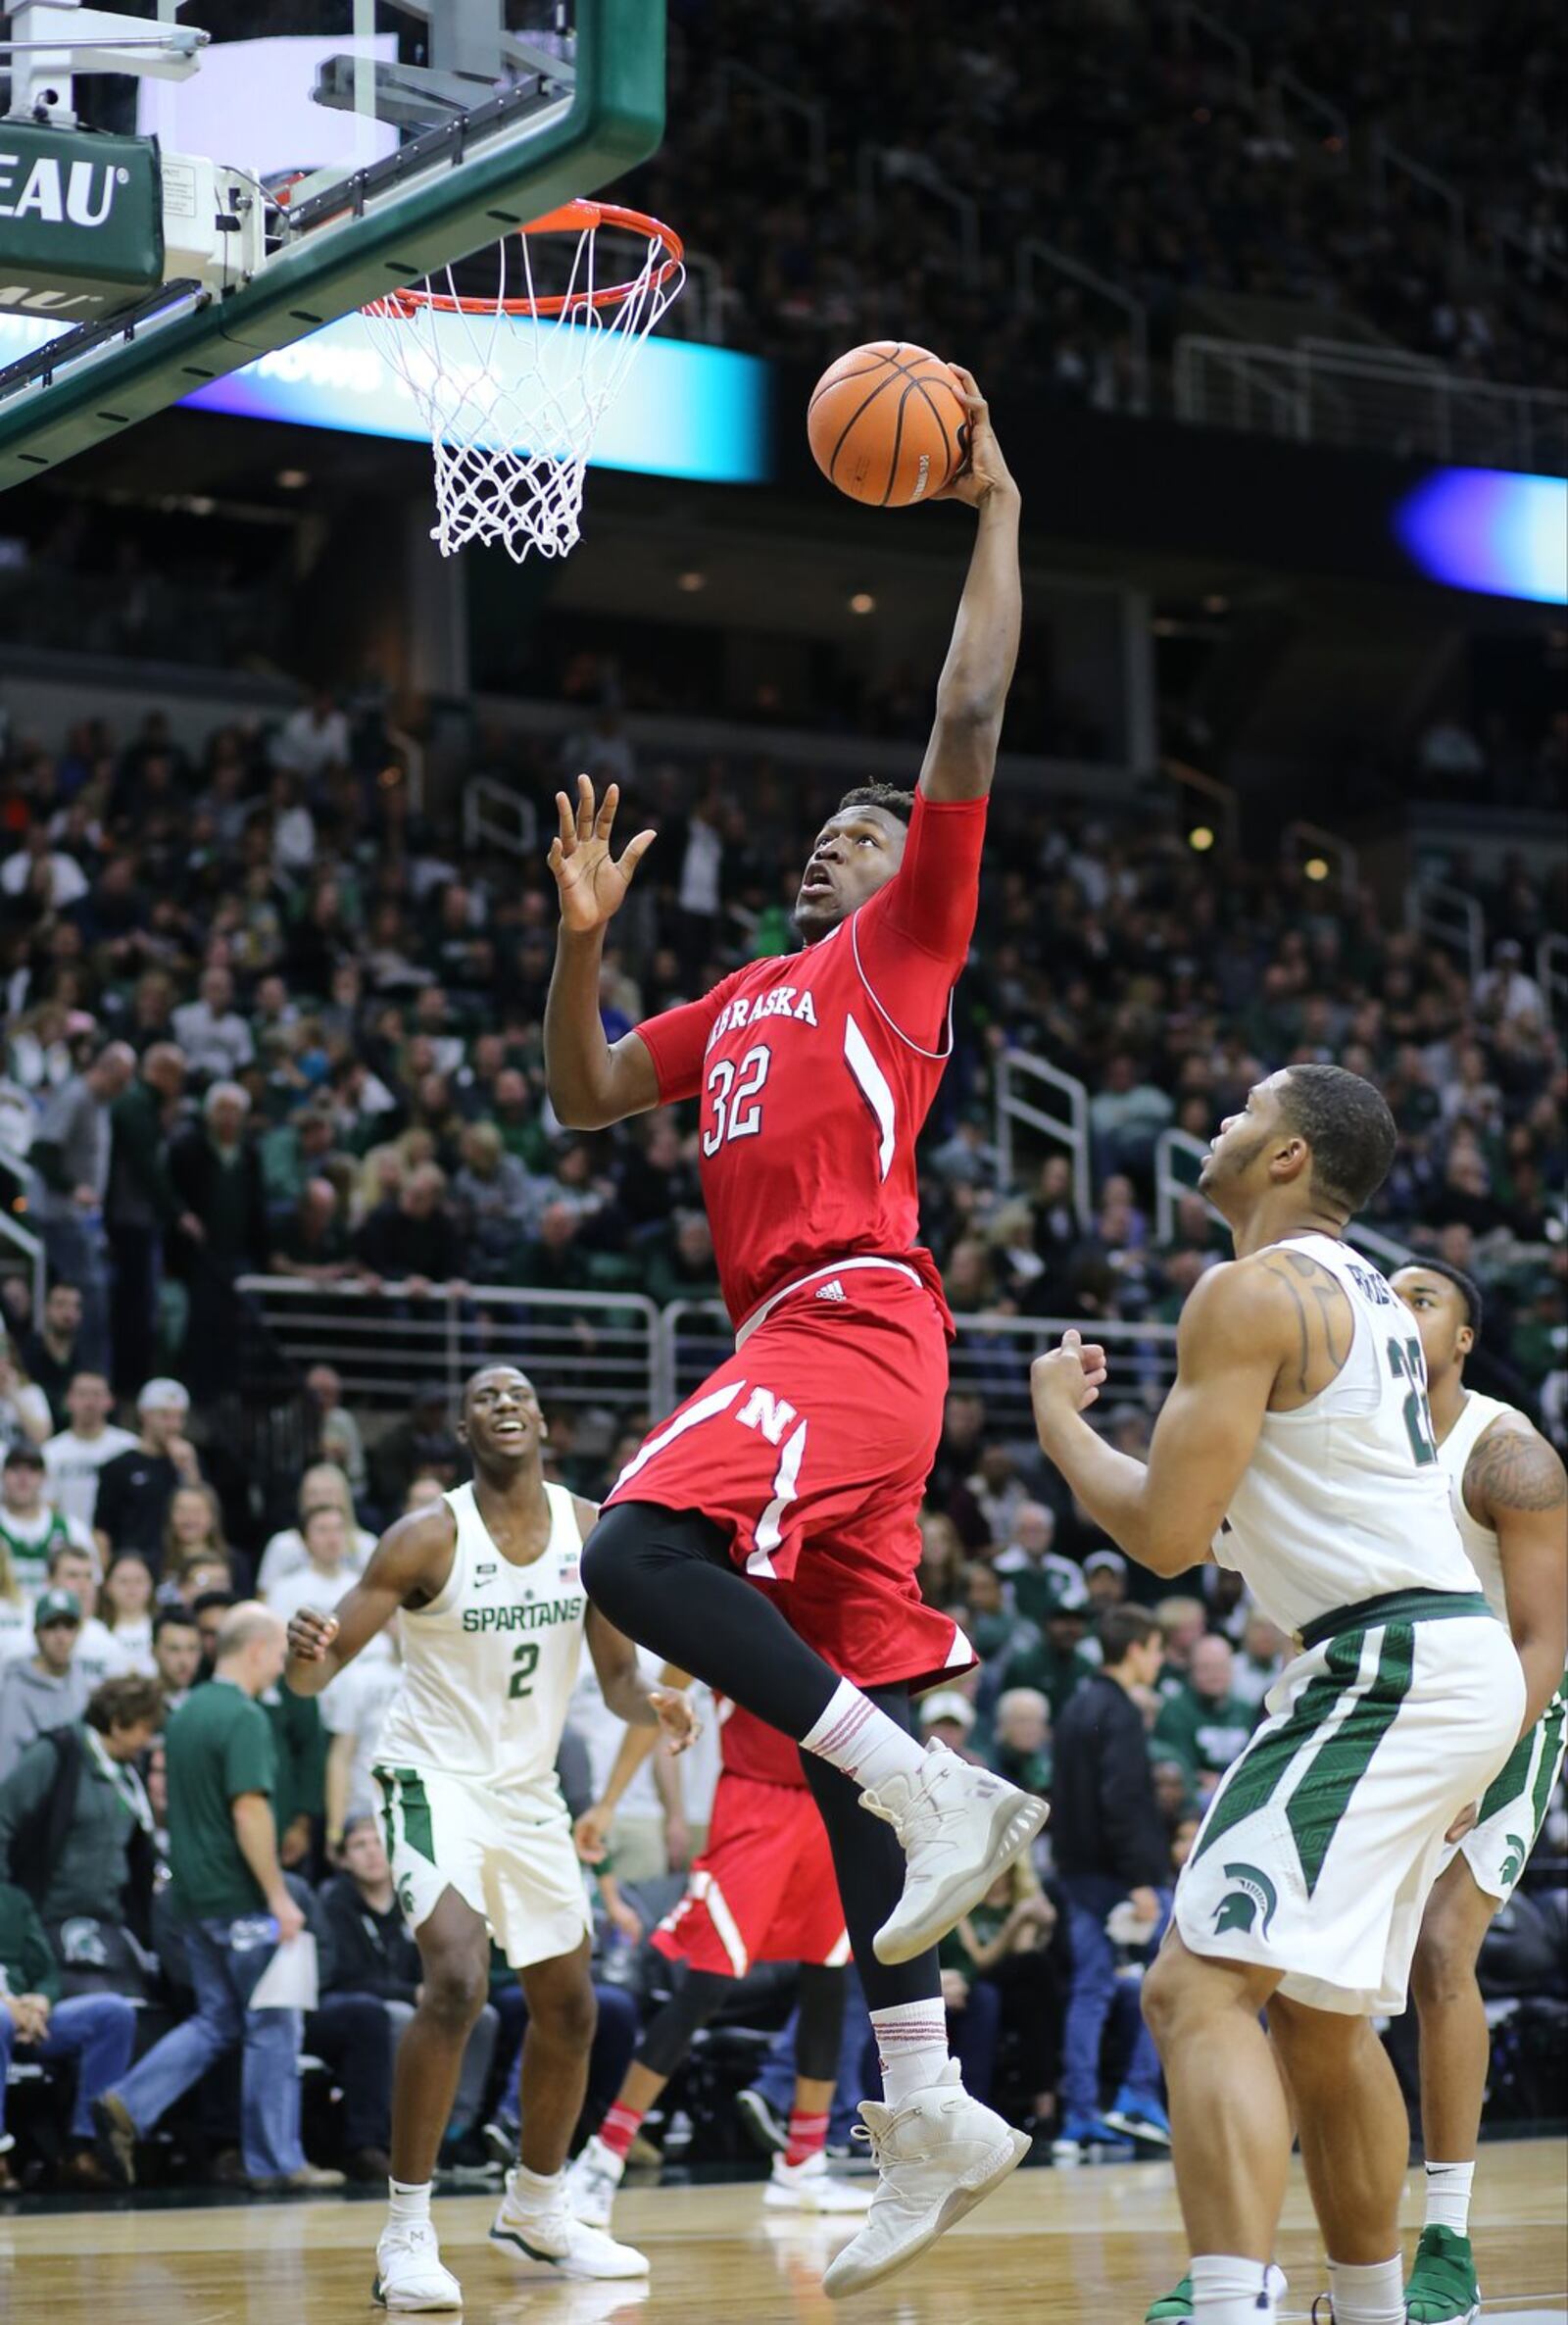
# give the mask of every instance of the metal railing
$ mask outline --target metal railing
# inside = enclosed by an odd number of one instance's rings
[[[1174,374],[1175,408],[1182,420],[1306,442],[1374,449],[1557,473],[1568,472],[1568,396],[1556,391],[1480,381],[1403,353],[1307,338],[1290,348],[1189,333],[1177,341]]]
[[[7,1212],[0,1210],[0,1272],[25,1272],[29,1280],[31,1296],[31,1313],[35,1319],[42,1318],[47,1287],[47,1267],[45,1248],[41,1240]]]
[[[1568,1024],[1568,936],[1552,933],[1543,937],[1538,944],[1536,956],[1536,971],[1550,1022],[1559,1026]]]
[[[299,1380],[313,1364],[329,1363],[342,1375],[345,1396],[374,1410],[407,1406],[417,1388],[440,1385],[454,1404],[466,1376],[486,1361],[514,1361],[537,1376],[554,1404],[665,1410],[673,1401],[662,1365],[659,1311],[649,1298],[632,1292],[558,1292],[484,1285],[412,1291],[406,1282],[386,1282],[373,1292],[354,1282],[326,1285],[287,1277],[246,1276],[236,1283],[247,1360],[244,1369],[253,1392]]]
[[[1056,1343],[1075,1320],[1056,1317],[966,1312],[954,1314],[958,1335],[950,1352],[950,1387],[981,1395],[986,1401],[988,1428],[1009,1436],[1034,1437],[1029,1372],[1034,1357]],[[1101,1415],[1131,1406],[1152,1410],[1162,1399],[1175,1376],[1176,1326],[1161,1322],[1096,1321],[1095,1334],[1110,1351],[1109,1376],[1096,1410]],[[674,1403],[687,1399],[733,1350],[733,1335],[724,1310],[716,1303],[679,1302],[663,1311],[660,1327],[665,1342],[664,1361]]]
[[[1160,1245],[1174,1239],[1177,1204],[1183,1196],[1198,1193],[1198,1171],[1209,1149],[1200,1140],[1182,1130],[1168,1129],[1157,1140],[1154,1152],[1155,1185],[1155,1233]],[[1346,1239],[1390,1271],[1412,1259],[1411,1247],[1361,1220],[1355,1220],[1346,1229]],[[1207,1216],[1223,1225],[1223,1215],[1201,1195]]]
[[[1046,267],[1104,303],[1114,307],[1126,322],[1134,379],[1132,410],[1143,413],[1150,411],[1149,313],[1147,305],[1119,284],[1038,236],[1026,236],[1015,246],[1014,282],[1018,302],[1027,311],[1034,305],[1034,274],[1037,267]]]
[[[1458,955],[1465,963],[1472,982],[1480,976],[1484,968],[1485,929],[1483,911],[1475,898],[1464,891],[1429,878],[1416,878],[1407,883],[1404,892],[1404,916],[1406,929]]]
[[[825,182],[827,163],[827,118],[824,106],[788,89],[756,69],[732,57],[724,57],[714,67],[714,87],[727,107],[732,87],[741,87],[760,100],[767,110],[804,126],[807,167],[812,183]]]
[[[863,143],[858,149],[856,166],[858,198],[863,223],[874,229],[878,222],[877,195],[879,181],[913,186],[942,205],[956,222],[958,243],[966,270],[974,271],[980,264],[979,205],[974,196],[952,182],[923,155],[908,149]]]
[[[1001,1183],[1005,1187],[1016,1186],[1015,1129],[1020,1123],[1065,1147],[1071,1160],[1074,1213],[1081,1228],[1088,1229],[1093,1213],[1091,1183],[1091,1138],[1087,1085],[1032,1053],[1016,1049],[1004,1052],[998,1063],[996,1077],[996,1136]],[[1066,1113],[1047,1112],[1043,1106],[1019,1094],[1018,1081],[1029,1080],[1066,1097]]]
[[[498,778],[481,774],[468,777],[463,791],[463,826],[465,847],[472,853],[491,846],[517,857],[530,857],[536,852],[538,840],[538,816],[532,798]]]

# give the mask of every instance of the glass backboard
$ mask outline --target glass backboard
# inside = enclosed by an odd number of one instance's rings
[[[11,121],[36,120],[160,142],[168,255],[163,283],[67,331],[22,293],[7,304],[8,220],[0,204],[0,486],[18,481],[245,364],[475,250],[572,196],[590,193],[655,149],[663,122],[663,0],[158,0],[124,16],[128,30],[70,58],[71,79],[28,40],[29,12],[24,0],[11,8]],[[174,157],[193,158],[191,252],[184,251]],[[238,226],[202,265],[215,202]],[[138,73],[100,70],[124,58]],[[212,196],[200,165],[215,164]]]

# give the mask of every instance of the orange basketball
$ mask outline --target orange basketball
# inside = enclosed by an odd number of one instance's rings
[[[940,492],[961,464],[966,452],[965,411],[959,386],[949,366],[925,349],[906,342],[881,341],[860,346],[839,358],[819,379],[808,404],[808,430],[812,456],[828,480],[853,499],[878,507],[906,507]]]

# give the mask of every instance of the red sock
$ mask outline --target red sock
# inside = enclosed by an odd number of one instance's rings
[[[643,2120],[643,2112],[616,2101],[609,2109],[599,2129],[598,2136],[603,2145],[623,2161]]]
[[[799,2167],[825,2150],[829,2123],[828,2113],[809,2114],[794,2108],[789,2117],[787,2145],[784,2159],[788,2167]]]

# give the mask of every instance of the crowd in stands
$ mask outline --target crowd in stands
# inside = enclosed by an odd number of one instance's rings
[[[223,1421],[243,1384],[242,1276],[267,1272],[352,1296],[482,1310],[484,1286],[711,1298],[716,1289],[688,1119],[664,1112],[594,1140],[561,1132],[543,1090],[541,1015],[553,950],[554,897],[543,863],[481,860],[415,814],[380,734],[322,696],[269,732],[226,728],[191,754],[155,715],[127,738],[87,723],[62,738],[15,741],[0,775],[5,1130],[14,1192],[48,1249],[49,1288],[35,1311],[24,1272],[6,1274],[0,1418],[0,2045],[24,2064],[77,2063],[70,2113],[17,2085],[24,2145],[1,2169],[101,2184],[91,2105],[172,2027],[228,2024],[171,1920],[159,1870],[172,1812],[160,1729],[210,1683],[237,1604],[257,1593],[277,1615],[334,1600],[363,1567],[378,1528],[465,1474],[444,1389],[432,1384],[395,1416],[323,1362],[293,1384],[304,1424],[299,1460],[248,1468]],[[1205,1141],[1258,1074],[1296,1059],[1332,1058],[1381,1080],[1401,1129],[1377,1226],[1482,1278],[1489,1313],[1477,1383],[1524,1403],[1561,1443],[1568,1420],[1568,1067],[1525,947],[1561,908],[1549,872],[1516,860],[1494,883],[1457,866],[1504,937],[1478,980],[1384,916],[1374,896],[1189,848],[1179,830],[998,796],[977,953],[957,994],[954,1063],[925,1143],[925,1227],[959,1313],[1168,1323],[1221,1246],[1202,1201],[1188,1193],[1159,1232],[1154,1147],[1167,1127]],[[1283,1646],[1225,1572],[1154,1607],[1141,1645],[1126,1617],[1153,1595],[1062,1495],[1026,1436],[987,1415],[985,1327],[966,1323],[925,1516],[924,1589],[964,1622],[983,1662],[924,1704],[928,1729],[1039,1790],[1060,1785],[1056,1731],[1110,1650],[1146,1740],[1153,1791],[1134,1889],[1160,1905],[1206,1795],[1251,1731]],[[390,2063],[417,1975],[375,1833],[372,1739],[398,1671],[390,1639],[315,1703],[253,1671],[277,1765],[270,1811],[289,1892],[320,1943],[322,1990],[300,2040],[329,2071],[306,2087],[305,2147],[273,2172],[247,2169],[233,2041],[194,2033],[141,2082],[142,2170],[318,2185],[322,2170],[384,2174]],[[612,1036],[752,956],[785,950],[804,843],[842,786],[757,769],[647,767],[612,719],[575,736],[569,752],[661,831],[606,960],[602,1007]],[[948,1998],[970,2076],[1045,2135],[1061,2129],[1063,1997],[1088,1956],[1079,1869],[1048,1853],[958,1929],[946,1957]],[[614,1877],[601,1885],[600,2103],[617,2089],[654,1975],[638,1939],[670,1902],[705,1825],[712,1762],[676,1787],[665,1767],[627,1799]],[[1004,1183],[991,1100],[996,1060],[1013,1046],[1040,1052],[1087,1084],[1093,1148],[1090,1218],[1079,1219],[1066,1157],[1034,1154]],[[518,1997],[499,1974],[447,2144],[451,2168],[481,2170],[508,2148]],[[574,1703],[564,1776],[575,1806],[594,1799],[618,1734],[586,1675]],[[603,1491],[638,1411],[578,1431],[563,1405],[552,1459],[578,1491]],[[705,2052],[671,2094],[664,2131],[713,2140],[734,2094]],[[1106,1983],[1106,2075],[1140,2088],[1117,1959],[1097,1958]],[[745,2117],[767,2131],[775,2072],[748,2053]],[[1146,1444],[1154,1388],[1111,1410],[1118,1443]],[[765,2032],[790,1999],[777,1985],[736,2007]],[[840,2116],[864,2090],[862,2059],[846,2057]],[[533,767],[540,816],[565,764]]]
[[[972,22],[929,1],[811,2],[783,19],[762,0],[730,0],[722,12],[676,5],[679,130],[626,185],[638,203],[670,220],[722,272],[723,334],[731,344],[822,364],[856,340],[903,336],[910,313],[929,317],[932,345],[959,349],[982,379],[1032,383],[1102,409],[1134,409],[1142,391],[1127,324],[1112,303],[1046,264],[1014,298],[1013,254],[1032,235],[1145,305],[1156,359],[1168,353],[1191,293],[1242,294],[1360,320],[1397,345],[1481,377],[1561,387],[1568,375],[1561,309],[1562,67],[1539,7],[1439,12],[1255,7],[1194,25],[1179,8],[1142,10],[1105,0],[1044,9],[1012,3]],[[1373,175],[1377,132],[1452,185],[1467,214],[1467,238],[1427,182],[1394,167]],[[1281,68],[1335,110],[1274,89]],[[899,124],[880,163],[878,123]]]

